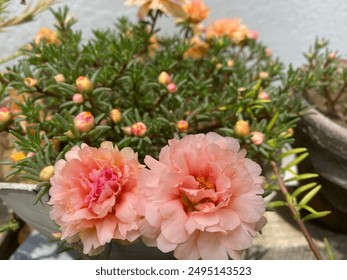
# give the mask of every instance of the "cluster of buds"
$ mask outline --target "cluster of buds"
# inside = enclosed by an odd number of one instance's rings
[[[240,137],[244,137],[250,135],[251,135],[251,139],[250,137],[252,143],[258,146],[262,144],[264,142],[265,138],[265,137],[264,133],[257,131],[252,131],[248,122],[244,120],[241,120],[237,121],[234,127],[234,131],[236,135]]]
[[[169,93],[175,93],[177,90],[177,86],[174,82],[173,84],[171,77],[167,72],[163,71],[163,73],[162,71],[158,77],[158,82],[161,84],[165,85]]]

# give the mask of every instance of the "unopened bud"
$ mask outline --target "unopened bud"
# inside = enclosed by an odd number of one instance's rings
[[[65,82],[65,78],[63,74],[58,74],[54,76],[54,78],[57,83],[61,83]]]
[[[29,158],[35,156],[35,153],[33,152],[29,152],[26,157]]]
[[[109,115],[111,120],[115,123],[117,123],[121,122],[122,118],[122,114],[120,110],[118,109],[113,109],[111,110]]]
[[[258,95],[258,99],[265,100],[269,100],[270,98],[269,94],[267,92],[263,91],[261,91]]]
[[[217,63],[215,67],[217,68],[215,69],[221,69],[223,67],[222,63]]]
[[[263,71],[259,73],[259,78],[262,79],[268,79],[269,77],[269,73],[267,72],[263,72]]]
[[[161,72],[158,78],[158,82],[162,84],[167,85],[171,82],[171,78],[169,74],[167,72],[163,71],[164,72]]]
[[[48,166],[47,166],[42,169],[41,170],[39,174],[39,177],[41,181],[49,181],[50,179],[54,174],[54,166],[52,165]]]
[[[75,104],[82,104],[84,101],[84,99],[82,95],[83,94],[77,93],[73,95],[72,99]]]
[[[258,37],[258,32],[254,30],[249,30],[247,36],[249,39],[256,40]]]
[[[256,145],[260,145],[264,142],[265,136],[262,132],[254,131],[252,132],[251,133],[252,137],[251,139],[252,143]]]
[[[72,132],[71,130],[68,131],[63,134],[65,135],[71,139],[75,139],[76,137]]]
[[[138,122],[136,123],[131,126],[131,134],[137,136],[142,136],[147,132],[147,128],[145,124],[141,122]]]
[[[247,121],[242,120],[238,120],[240,121],[237,121],[234,127],[234,131],[236,135],[240,136],[244,136],[249,135],[250,131],[250,127]]]
[[[31,77],[28,77],[24,79],[24,83],[26,87],[31,88],[37,85],[37,80]]]
[[[234,65],[235,64],[233,60],[228,60],[227,63],[228,68],[229,67],[233,67]]]
[[[12,117],[12,116],[8,108],[6,107],[1,107],[0,110],[0,123],[6,123],[10,121]]]
[[[268,57],[272,56],[272,50],[270,48],[266,48],[265,51],[265,55]]]
[[[77,78],[76,83],[77,89],[80,93],[85,92],[90,92],[92,91],[94,86],[91,80],[88,78],[84,76],[81,76]]]
[[[89,132],[94,126],[94,119],[93,115],[89,112],[88,111],[84,111],[77,115],[74,119],[74,124],[76,128],[79,132]]]
[[[336,53],[329,53],[328,55],[328,59],[333,60],[336,58]]]
[[[189,127],[189,123],[185,120],[179,120],[176,125],[179,131],[181,132],[185,132],[187,131]]]
[[[167,90],[171,93],[175,93],[177,90],[177,88],[176,84],[172,83],[169,83],[167,86]]]
[[[12,154],[11,155],[10,157],[13,163],[16,163],[26,158],[26,155],[22,152],[18,151],[20,152],[16,152]]]
[[[129,135],[128,136],[132,135],[132,127],[130,126],[125,126],[127,127],[123,127],[121,128],[125,135]]]

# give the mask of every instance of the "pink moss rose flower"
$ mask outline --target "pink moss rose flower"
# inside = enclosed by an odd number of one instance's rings
[[[50,213],[51,218],[59,225],[62,232],[62,238],[70,242],[82,241],[84,253],[92,255],[102,253],[104,245],[114,239],[132,241],[139,237],[138,225],[139,217],[135,208],[137,200],[137,178],[140,166],[136,155],[131,148],[125,148],[120,151],[110,142],[103,142],[100,148],[90,147],[83,143],[81,147],[75,146],[65,155],[66,160],[59,160],[55,165],[54,175],[50,181],[52,186],[49,192],[51,197],[50,202],[52,209]]]
[[[261,169],[258,164],[249,159],[245,158],[246,151],[240,151],[237,140],[211,132],[207,134],[189,135],[179,140],[173,139],[161,150],[158,161],[149,156],[145,157],[145,162],[149,169],[142,169],[139,174],[138,184],[140,196],[138,206],[138,210],[145,218],[138,223],[144,242],[149,246],[156,246],[163,252],[173,251],[176,259],[239,259],[241,250],[251,247],[253,238],[260,229],[267,223],[263,215],[265,211],[265,205],[262,197],[264,178],[260,175]]]

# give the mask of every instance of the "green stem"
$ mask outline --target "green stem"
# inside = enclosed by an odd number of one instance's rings
[[[318,249],[318,248],[309,232],[304,223],[300,217],[300,214],[294,206],[287,188],[285,185],[283,180],[280,174],[278,166],[275,162],[272,161],[271,163],[274,173],[279,184],[280,189],[285,198],[286,201],[289,209],[303,234],[310,248],[317,260],[323,260],[323,258],[321,254]]]
[[[12,60],[20,56],[21,54],[22,56],[22,52],[20,51],[18,51],[13,54],[7,57],[0,59],[0,64],[2,64]]]

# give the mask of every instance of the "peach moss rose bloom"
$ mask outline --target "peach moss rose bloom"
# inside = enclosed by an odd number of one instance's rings
[[[158,161],[150,156],[145,157],[145,162],[149,169],[142,169],[138,176],[139,195],[138,212],[145,217],[138,223],[144,242],[149,246],[156,246],[163,252],[174,251],[174,256],[178,259],[239,259],[241,250],[248,248],[252,245],[252,239],[261,228],[266,224],[266,220],[263,216],[266,208],[262,197],[264,178],[260,176],[261,169],[258,164],[249,159],[245,158],[246,150],[239,151],[239,143],[235,139],[221,136],[212,132],[207,134],[189,135],[179,140],[173,139],[161,150]]]
[[[138,225],[139,217],[135,209],[137,198],[137,178],[140,166],[137,157],[131,148],[125,148],[120,151],[110,142],[103,142],[98,150],[83,143],[81,147],[75,146],[65,155],[66,160],[60,160],[56,163],[54,176],[50,180],[52,186],[49,192],[51,197],[50,202],[52,209],[50,216],[60,227],[62,234],[62,238],[70,242],[76,242],[80,240],[83,244],[83,253],[92,255],[102,253],[104,245],[113,239],[133,241],[139,237]]]

